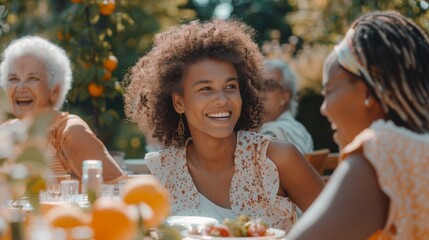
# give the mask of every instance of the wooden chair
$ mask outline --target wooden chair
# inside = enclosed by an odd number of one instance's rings
[[[324,172],[322,176],[322,179],[326,182],[328,182],[329,179],[332,174],[335,170],[339,163],[339,153],[329,153],[325,166]]]
[[[325,164],[325,171],[330,171],[332,173],[336,168],[338,164],[339,158],[339,153],[329,153],[327,160]]]
[[[328,158],[329,153],[330,153],[329,149],[321,149],[311,152],[307,153],[304,155],[305,157],[310,163],[317,172],[322,176],[325,169],[325,164]]]

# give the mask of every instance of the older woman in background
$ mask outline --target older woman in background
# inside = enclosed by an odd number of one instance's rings
[[[297,96],[298,90],[296,74],[292,70],[287,63],[279,59],[269,59],[264,62],[266,73],[265,89],[263,96],[264,111],[265,113],[263,123],[260,132],[265,135],[269,135],[279,140],[290,142],[296,146],[301,153],[307,153],[313,151],[313,141],[311,135],[303,125],[294,118],[297,112],[298,103]]]
[[[0,80],[1,86],[5,90],[14,115],[18,119],[12,119],[2,124],[10,124],[32,116],[43,111],[52,113],[56,118],[49,128],[49,143],[47,147],[49,159],[48,166],[55,174],[68,173],[75,177],[82,178],[82,161],[90,159],[95,159],[103,161],[103,176],[106,182],[112,182],[126,175],[112,158],[103,144],[95,135],[84,121],[79,117],[60,110],[71,87],[72,77],[70,62],[64,50],[48,41],[36,36],[27,36],[12,42],[3,52],[3,57],[0,67]]]

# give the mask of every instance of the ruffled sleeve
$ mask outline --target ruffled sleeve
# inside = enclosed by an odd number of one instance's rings
[[[345,156],[354,150],[361,148],[364,155],[373,166],[376,172],[379,184],[390,200],[389,212],[387,221],[383,231],[388,234],[392,235],[394,239],[429,239],[429,206],[426,201],[429,197],[429,190],[426,185],[429,183],[429,143],[429,134],[418,134],[404,128],[398,127],[389,121],[380,120],[373,123],[370,128],[364,131],[355,138],[356,139],[343,150]]]
[[[189,173],[186,161],[186,149],[182,148],[170,147],[159,152],[155,152],[146,154],[145,159],[148,167],[152,175],[166,188],[167,188],[170,194],[171,212],[172,215],[198,215],[200,211],[200,205],[198,199],[198,192]]]
[[[296,207],[289,198],[277,195],[280,183],[278,169],[274,162],[266,156],[267,147],[273,138],[251,132],[238,132],[238,141],[235,156],[236,171],[231,184],[231,204],[233,211],[237,214],[245,214],[255,218],[261,218],[271,226],[288,231],[292,227],[296,220]]]
[[[145,155],[145,160],[148,167],[152,175],[164,186],[165,186],[167,178],[169,171],[166,165],[168,163],[165,158],[163,158],[160,152],[150,152]]]

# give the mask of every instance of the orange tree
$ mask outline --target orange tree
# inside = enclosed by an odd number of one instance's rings
[[[92,113],[89,118],[96,133],[100,135],[100,130],[103,125],[111,126],[119,117],[117,110],[108,106],[107,101],[109,99],[114,100],[121,95],[121,88],[117,77],[114,77],[112,73],[117,69],[118,61],[112,49],[111,40],[118,34],[125,33],[125,28],[119,28],[119,23],[126,25],[130,25],[134,23],[127,14],[123,12],[115,14],[118,9],[115,0],[72,0],[70,5],[60,6],[58,16],[53,27],[56,31],[56,37],[59,42],[68,52],[74,64],[74,78],[73,87],[69,93],[68,100],[74,103],[85,103],[82,105],[89,105],[92,109]]]
[[[144,153],[143,147],[144,139],[135,126],[124,121],[121,81],[127,69],[133,65],[152,43],[153,35],[157,32],[177,24],[184,18],[191,18],[195,15],[192,10],[180,7],[188,0],[143,0],[139,1],[123,0],[0,0],[0,48],[3,49],[12,39],[29,34],[41,35],[62,46],[68,53],[73,64],[73,87],[68,96],[68,101],[64,110],[77,114],[84,118],[103,141],[109,149],[117,149],[127,152],[128,157],[141,157]]]

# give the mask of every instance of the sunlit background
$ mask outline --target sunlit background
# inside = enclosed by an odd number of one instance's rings
[[[331,139],[331,131],[329,125],[318,111],[323,98],[320,94],[321,73],[323,61],[334,44],[340,40],[351,21],[361,13],[374,10],[395,10],[412,19],[428,32],[429,28],[428,2],[424,0],[254,0],[105,0],[0,0],[0,48],[2,49],[12,40],[21,36],[30,34],[43,36],[65,48],[73,62],[74,74],[74,85],[63,110],[82,116],[90,125],[110,150],[118,150],[126,152],[126,158],[143,158],[145,141],[143,136],[135,126],[126,120],[123,112],[122,85],[123,77],[127,70],[150,48],[154,34],[175,25],[195,19],[207,20],[213,18],[238,18],[250,25],[258,32],[255,38],[265,56],[269,58],[277,57],[287,60],[299,76],[300,96],[300,105],[297,118],[308,128],[314,139],[315,149],[328,148],[333,152],[339,151]],[[106,58],[112,55],[118,59],[118,67],[112,72],[106,70],[103,64]]]

